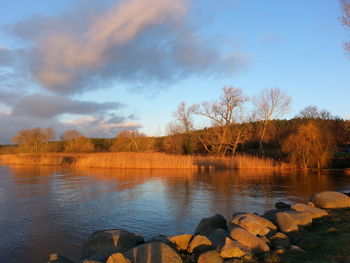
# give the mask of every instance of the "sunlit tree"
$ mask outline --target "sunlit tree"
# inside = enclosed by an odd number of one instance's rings
[[[272,119],[280,118],[284,115],[290,110],[291,102],[291,97],[281,90],[277,88],[273,88],[275,89],[270,89],[262,90],[259,96],[253,97],[253,102],[255,109],[256,116],[261,122],[263,127],[262,128],[259,145],[261,150],[263,149],[263,142],[266,132],[268,125]]]
[[[222,94],[219,101],[208,102],[204,102],[201,104],[196,104],[191,107],[193,113],[209,118],[213,123],[213,128],[205,131],[204,135],[198,139],[203,143],[205,147],[208,151],[213,153],[225,155],[227,151],[231,148],[233,139],[230,130],[235,122],[235,114],[243,104],[247,101],[247,97],[244,96],[242,90],[238,88],[230,87],[224,87],[222,90]],[[207,133],[209,132],[213,133],[210,135]]]
[[[23,129],[19,131],[18,132],[12,139],[13,143],[19,144],[21,151],[28,152],[35,152],[46,151],[48,143],[50,140],[54,139],[55,135],[55,132],[53,128],[49,128],[43,129],[39,128],[36,128],[32,129],[26,129],[28,130]]]
[[[69,130],[65,132],[64,132],[62,136],[61,137],[64,141],[65,142],[64,151],[67,152],[93,152],[94,150],[94,146],[90,139],[86,137],[82,134],[75,130]]]
[[[283,142],[282,146],[282,150],[289,155],[289,159],[291,163],[302,169],[314,168],[320,168],[324,167],[328,165],[330,161],[331,155],[335,148],[335,141],[333,136],[329,130],[322,129],[315,121],[309,121],[308,123],[300,125],[296,132],[297,133],[292,134]]]

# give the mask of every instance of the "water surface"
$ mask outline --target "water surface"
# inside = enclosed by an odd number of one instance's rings
[[[311,193],[326,190],[350,191],[350,177],[340,172],[305,173],[300,174],[250,170],[205,172],[170,170],[129,170],[107,169],[73,169],[52,167],[0,166],[0,262],[13,263],[45,262],[49,253],[55,252],[63,254],[74,260],[78,260],[82,244],[90,234],[96,230],[114,228],[120,228],[143,235],[146,239],[158,234],[170,235],[191,233],[201,218],[221,212],[228,220],[233,212],[245,211],[262,213],[267,210],[273,208],[275,202],[289,200],[295,202],[304,202]]]

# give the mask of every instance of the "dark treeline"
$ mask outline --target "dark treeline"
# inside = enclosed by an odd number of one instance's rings
[[[278,119],[288,112],[291,100],[289,96],[278,89],[264,90],[260,95],[249,100],[242,93],[240,89],[225,87],[219,101],[205,102],[187,107],[186,103],[182,102],[174,113],[174,119],[167,127],[168,135],[160,137],[149,137],[136,130],[125,130],[121,132],[114,138],[88,138],[74,130],[67,131],[61,135],[61,140],[55,141],[55,132],[52,128],[21,130],[13,137],[13,141],[16,145],[1,146],[0,153],[60,152],[161,152],[182,155],[205,155],[230,156],[243,153],[263,157],[271,157],[281,161],[288,161],[297,167],[305,169],[328,167],[335,152],[349,152],[350,136],[350,121],[336,117],[326,110],[320,110],[315,106],[309,106],[303,109],[297,116],[288,120]],[[209,127],[194,129],[193,115],[205,117],[212,123]],[[248,112],[246,105],[248,101],[252,101],[253,109]]]

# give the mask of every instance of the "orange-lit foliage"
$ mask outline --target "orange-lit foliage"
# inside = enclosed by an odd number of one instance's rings
[[[289,154],[289,158],[290,162],[300,168],[306,169],[311,168],[319,168],[327,166],[329,164],[332,152],[335,148],[335,142],[333,137],[331,133],[327,130],[320,128],[315,121],[311,121],[302,125],[298,128],[297,132],[289,136],[283,143],[282,148],[284,152]]]
[[[202,170],[231,169],[247,168],[256,169],[277,169],[290,168],[288,165],[268,158],[261,158],[242,155],[238,155],[234,157],[209,157],[185,155],[172,155],[161,153],[139,153],[121,152],[119,153],[60,153],[38,154],[22,154],[0,155],[0,160],[5,164],[41,165],[58,165],[79,167],[102,168],[128,168],[169,169],[189,169]]]

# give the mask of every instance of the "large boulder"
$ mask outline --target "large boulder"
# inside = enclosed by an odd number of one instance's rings
[[[230,237],[239,242],[253,251],[254,254],[259,255],[263,254],[266,252],[270,250],[268,245],[262,240],[261,239],[242,228],[234,225],[235,224],[231,224],[229,232],[230,232]]]
[[[270,236],[269,237],[270,243],[272,248],[277,249],[275,248],[281,247],[285,249],[289,249],[291,247],[291,243],[289,237],[286,235],[280,232],[278,232]]]
[[[215,230],[211,232],[211,233],[208,237],[208,238],[212,243],[214,247],[219,249],[225,245],[225,241],[228,236],[229,238],[229,233],[220,228],[219,228]]]
[[[82,260],[96,255],[100,256],[103,260],[107,260],[109,256],[113,254],[118,252],[123,253],[139,245],[140,244],[144,243],[144,239],[139,235],[123,230],[117,229],[107,230],[97,231],[92,234],[84,245],[82,253]]]
[[[310,214],[312,218],[313,219],[322,217],[328,215],[328,212],[325,210],[313,207],[309,205],[301,204],[293,204],[291,208],[296,211],[302,212],[306,212]]]
[[[293,219],[295,223],[299,226],[303,226],[308,225],[312,223],[312,217],[310,213],[306,212],[292,211],[287,211],[289,212],[284,212],[290,215]]]
[[[161,242],[166,244],[172,248],[177,251],[178,249],[177,245],[169,240],[167,236],[163,235],[158,235],[151,238],[151,239],[147,241],[147,243],[156,242]]]
[[[115,253],[111,255],[108,259],[106,263],[131,263],[129,259],[126,259],[123,254],[119,253]]]
[[[239,258],[243,257],[247,255],[252,256],[252,253],[250,249],[244,246],[244,245],[237,241],[233,241],[231,238],[227,237],[225,241],[225,245],[220,249],[220,256],[224,258]]]
[[[198,234],[206,236],[209,236],[211,232],[218,228],[220,228],[227,231],[228,230],[227,226],[227,222],[225,218],[220,214],[216,214],[216,215],[206,218],[203,218],[200,222],[196,228],[194,232],[194,235],[198,235]]]
[[[231,223],[238,225],[254,235],[258,235],[263,236],[267,234],[272,230],[276,230],[277,228],[272,222],[267,219],[254,214],[237,214],[232,217]]]
[[[183,234],[185,235],[180,235],[168,237],[169,240],[177,246],[178,250],[187,250],[189,243],[192,238],[192,235],[190,234]]]
[[[224,263],[223,259],[217,251],[213,250],[200,254],[200,255],[197,260],[197,263]]]
[[[189,244],[188,248],[188,252],[191,253],[193,253],[196,248],[200,246],[205,245],[211,246],[212,244],[212,243],[206,236],[200,235],[199,235],[194,236],[194,237]]]
[[[290,209],[291,207],[291,205],[287,203],[280,201],[279,201],[275,203],[275,208],[278,209]]]
[[[150,243],[146,243],[133,248],[124,254],[126,258],[130,260],[133,263],[182,263],[182,259],[176,251],[164,243],[160,242],[154,242]]]
[[[280,213],[276,213],[275,216],[276,223],[281,232],[285,233],[289,233],[294,231],[298,231],[299,230],[298,226],[294,220],[292,216],[290,216],[290,214],[286,212],[278,212]]]
[[[338,192],[329,191],[325,191],[323,192],[317,193],[311,196],[310,200],[316,207],[324,209],[330,209],[345,208],[350,207],[350,197],[342,193]]]

